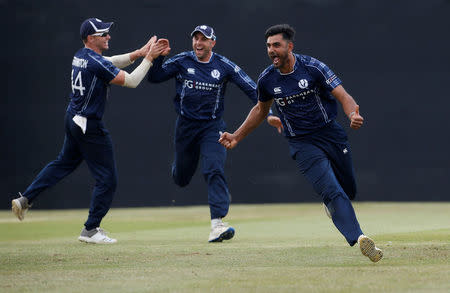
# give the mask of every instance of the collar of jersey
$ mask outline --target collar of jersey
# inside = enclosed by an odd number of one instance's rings
[[[210,58],[209,60],[205,62],[198,60],[197,56],[196,56],[194,51],[192,51],[192,53],[196,61],[203,64],[207,64],[210,63],[215,53],[214,52],[210,52],[212,53]]]
[[[278,71],[280,75],[288,75],[293,73],[297,68],[297,58],[296,54],[293,53],[293,55],[295,59],[294,66],[293,65],[293,70],[291,72],[287,73],[281,73],[279,69],[276,70]]]
[[[86,49],[93,53],[97,55],[102,56],[102,55],[87,47],[84,47],[84,49]]]

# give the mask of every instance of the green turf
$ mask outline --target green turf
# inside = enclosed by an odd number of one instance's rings
[[[209,210],[206,206],[192,207],[112,209],[104,221],[103,228],[120,241],[114,245],[93,245],[78,243],[77,239],[88,210],[39,211],[31,210],[22,223],[15,219],[10,211],[0,211],[0,292],[450,292],[450,203],[442,203],[355,203],[355,209],[363,231],[375,240],[378,246],[384,250],[384,258],[375,265],[362,255],[357,247],[349,247],[324,213],[321,204],[232,205],[228,219],[237,231],[234,239],[221,243],[207,243],[209,231]]]

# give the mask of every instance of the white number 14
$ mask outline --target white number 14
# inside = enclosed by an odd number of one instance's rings
[[[83,87],[83,85],[81,75],[81,71],[79,71],[74,82],[73,77],[74,70],[72,68],[71,77],[71,82],[72,90],[73,94],[75,94],[75,90],[79,90],[80,91],[80,95],[83,96],[84,94],[85,87]]]

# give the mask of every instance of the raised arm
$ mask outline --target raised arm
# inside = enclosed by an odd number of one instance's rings
[[[356,103],[352,96],[348,94],[341,84],[331,91],[334,97],[340,102],[345,113],[350,120],[350,127],[353,129],[359,129],[363,125],[364,119],[359,113],[359,107]]]
[[[130,74],[125,71],[121,70],[117,76],[109,83],[132,88],[137,87],[145,76],[152,65],[152,61],[163,53],[169,48],[170,49],[168,40],[164,39],[161,39],[156,42],[156,35],[149,40],[150,45],[149,49],[145,56],[140,65],[136,67],[134,71]],[[142,49],[145,51],[145,45]]]
[[[149,39],[147,43],[142,47],[132,52],[108,57],[109,56],[105,56],[103,57],[113,63],[113,65],[121,69],[130,65],[136,60],[141,57],[145,57],[149,51],[152,43],[155,42],[156,37],[154,35],[153,37]]]
[[[273,99],[263,102],[259,101],[250,111],[246,119],[240,127],[232,134],[226,132],[221,135],[219,141],[225,148],[230,149],[234,148],[237,144],[259,126],[266,117],[269,112]]]

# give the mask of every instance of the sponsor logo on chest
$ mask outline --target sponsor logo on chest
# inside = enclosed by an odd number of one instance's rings
[[[220,84],[218,84],[203,82],[199,81],[191,80],[186,79],[184,82],[184,86],[187,88],[191,89],[204,90],[209,91],[220,88]]]

